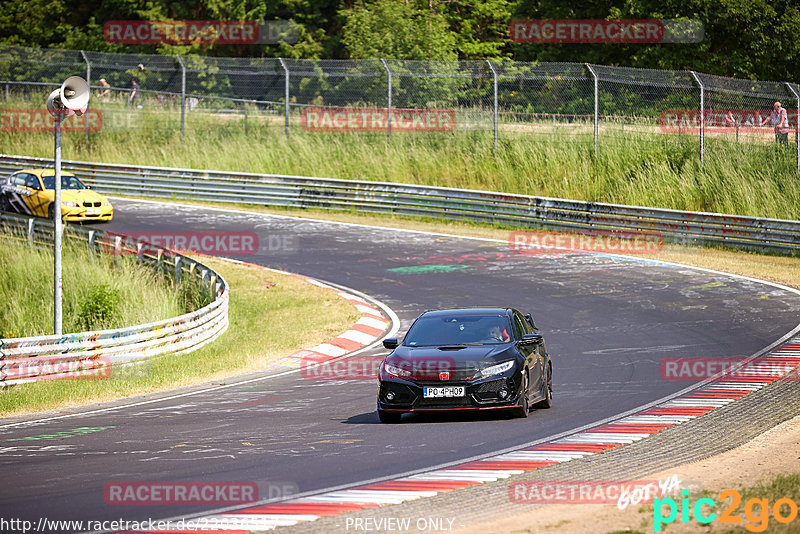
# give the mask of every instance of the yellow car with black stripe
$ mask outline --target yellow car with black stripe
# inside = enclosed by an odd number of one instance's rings
[[[27,215],[31,215],[53,219],[55,194],[55,173],[53,169],[24,169],[14,173],[0,183],[0,209]],[[90,189],[72,173],[61,171],[61,212],[63,220],[74,222],[111,221],[113,217],[113,206],[105,197]]]

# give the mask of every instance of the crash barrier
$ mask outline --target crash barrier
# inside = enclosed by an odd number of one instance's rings
[[[209,304],[193,312],[160,321],[117,329],[24,338],[0,339],[0,387],[47,379],[72,378],[104,378],[111,374],[114,367],[158,355],[193,351],[217,337],[227,329],[229,289],[223,277],[198,261],[166,249],[149,245],[141,240],[134,243],[119,234],[65,224],[63,238],[78,242],[85,242],[92,253],[103,254],[128,255],[172,277],[176,286],[194,279],[199,283],[200,290],[210,292],[205,295],[213,300]],[[54,229],[53,221],[0,212],[0,231],[25,240],[33,246],[52,246]]]
[[[89,185],[101,193],[177,199],[186,199],[303,208],[357,210],[363,212],[385,213],[499,224],[520,227],[537,227],[568,231],[615,233],[626,235],[634,233],[655,234],[667,241],[685,244],[711,244],[764,251],[796,252],[800,250],[800,221],[785,220],[599,203],[553,198],[407,184],[294,176],[139,166],[71,161],[63,161],[63,168],[75,173]],[[0,175],[23,168],[51,166],[51,159],[0,154]]]

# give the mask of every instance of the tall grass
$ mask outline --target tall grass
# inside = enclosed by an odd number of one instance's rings
[[[383,133],[309,133],[294,123],[286,140],[281,115],[234,115],[188,112],[185,139],[181,142],[178,111],[150,108],[135,111],[134,130],[100,131],[87,140],[83,132],[64,134],[63,152],[64,158],[121,163],[416,183],[698,211],[709,211],[800,220],[800,178],[795,170],[794,146],[781,147],[772,142],[745,142],[738,144],[711,136],[707,138],[705,167],[700,167],[697,135],[600,130],[599,156],[594,156],[592,135],[500,130],[499,148],[495,151],[491,132],[395,133],[389,141]],[[16,133],[0,135],[0,152],[52,158],[52,133]]]
[[[187,312],[179,295],[172,289],[170,282],[146,266],[137,264],[130,258],[114,258],[99,254],[93,255],[85,248],[66,240],[63,249],[63,332],[76,332],[99,329],[124,327],[168,318]],[[23,241],[0,234],[0,296],[5,304],[0,307],[0,337],[22,337],[53,334],[53,255],[51,249],[30,247]]]

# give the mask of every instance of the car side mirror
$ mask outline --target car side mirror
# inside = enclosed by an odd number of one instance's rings
[[[386,349],[393,350],[398,347],[399,343],[397,338],[387,338],[383,340],[383,345]]]
[[[522,337],[522,342],[526,344],[537,345],[541,343],[543,339],[543,335],[537,334],[532,333],[530,334],[524,334]]]

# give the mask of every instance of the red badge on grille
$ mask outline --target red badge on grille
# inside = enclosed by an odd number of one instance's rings
[[[450,373],[445,371],[439,373],[439,377],[440,381],[448,381],[450,377]]]

